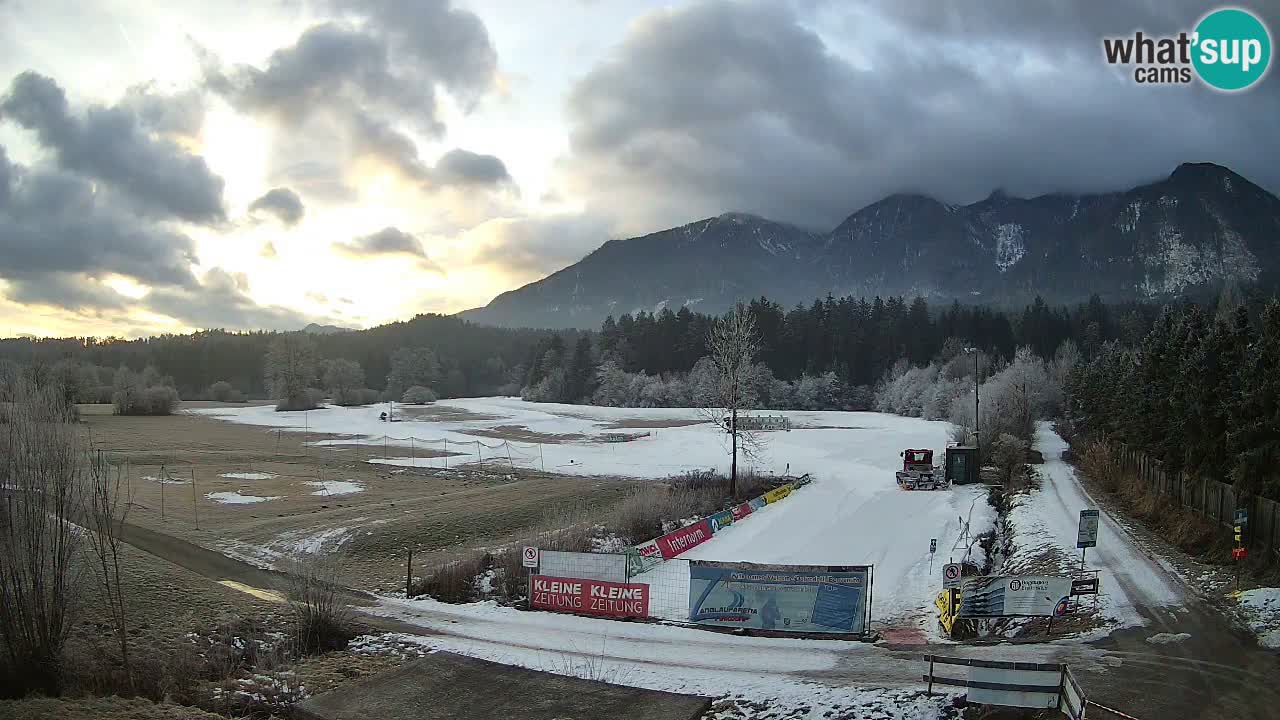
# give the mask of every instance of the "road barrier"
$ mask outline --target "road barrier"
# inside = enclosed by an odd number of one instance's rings
[[[923,680],[928,684],[927,692],[932,694],[934,684],[966,688],[968,703],[1028,708],[1056,709],[1071,720],[1083,720],[1088,700],[1084,692],[1066,665],[1056,663],[1007,662],[968,658],[960,658],[926,655],[924,659],[930,664]]]

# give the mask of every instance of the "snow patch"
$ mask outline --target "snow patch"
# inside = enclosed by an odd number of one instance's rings
[[[265,480],[277,477],[275,473],[261,472],[233,472],[221,474],[223,478],[247,480]]]
[[[1191,638],[1190,633],[1159,633],[1146,638],[1145,642],[1155,645],[1165,645],[1181,643]]]
[[[162,484],[187,484],[191,481],[188,479],[175,478],[171,476],[161,477],[149,475],[141,476],[142,480],[161,483]]]
[[[1258,636],[1259,644],[1266,648],[1280,649],[1280,588],[1261,588],[1242,592],[1239,596],[1239,607],[1244,614],[1251,630]]]
[[[1021,260],[1025,253],[1024,231],[1022,226],[1016,223],[1006,223],[998,226],[995,231],[996,249],[996,265],[1000,272],[1004,272]]]
[[[365,490],[364,486],[354,481],[346,480],[341,481],[305,481],[303,484],[320,489],[309,493],[314,496],[334,496],[347,495],[361,492]]]
[[[263,496],[243,495],[237,491],[223,492],[215,492],[206,494],[206,498],[224,504],[251,504],[264,502],[272,500],[279,499],[284,496]]]

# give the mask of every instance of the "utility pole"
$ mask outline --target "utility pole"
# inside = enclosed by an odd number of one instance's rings
[[[980,383],[978,356],[978,349],[975,347],[968,347],[965,352],[972,354],[974,361],[974,373],[975,395],[974,401],[975,415],[975,446],[977,451],[978,473],[979,481],[981,481],[981,446],[980,431],[979,408],[979,381]]]

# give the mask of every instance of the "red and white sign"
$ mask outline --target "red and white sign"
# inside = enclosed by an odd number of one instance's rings
[[[731,512],[735,523],[753,512],[749,503],[743,503],[733,507]]]
[[[536,568],[539,564],[539,550],[537,547],[525,546],[522,553],[522,566],[528,568]]]
[[[538,609],[622,618],[633,617],[649,617],[649,588],[648,584],[620,583],[582,579],[572,579],[535,575],[532,579],[531,608]]]
[[[662,558],[662,552],[659,547],[656,540],[650,540],[634,547],[640,555],[647,558]]]
[[[692,548],[712,538],[712,530],[708,519],[704,519],[698,522],[667,534],[657,539],[656,542],[664,558],[671,559]]]

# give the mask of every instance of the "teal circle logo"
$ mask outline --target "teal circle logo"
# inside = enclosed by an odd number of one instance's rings
[[[1196,27],[1193,41],[1192,62],[1200,78],[1211,87],[1225,91],[1237,91],[1250,87],[1263,77],[1268,68],[1271,55],[1271,39],[1267,27],[1249,11],[1233,8],[1225,8],[1211,12],[1202,19]]]

